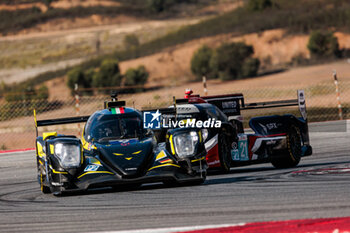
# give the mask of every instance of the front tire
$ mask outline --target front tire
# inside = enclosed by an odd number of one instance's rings
[[[219,137],[219,145],[218,143],[219,149],[219,157],[221,165],[220,170],[225,173],[229,173],[230,171],[231,164],[231,160],[230,147],[228,142],[227,135],[225,138],[225,134],[220,134]]]
[[[49,186],[45,185],[44,180],[46,179],[46,175],[44,173],[43,175],[42,168],[39,168],[38,171],[39,174],[38,175],[39,182],[41,191],[43,192],[41,193],[47,194],[51,193],[51,190]]]
[[[298,165],[301,159],[301,149],[302,141],[300,131],[295,125],[291,125],[291,126],[288,131],[286,140],[287,142],[287,148],[283,155],[276,158],[271,159],[271,161],[272,165],[276,168],[289,168],[294,167]]]

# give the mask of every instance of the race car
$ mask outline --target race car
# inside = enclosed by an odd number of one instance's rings
[[[214,128],[212,127],[202,130],[205,146],[207,153],[206,160],[210,168],[220,169],[224,172],[229,172],[231,167],[266,162],[271,162],[274,167],[279,168],[285,168],[297,166],[301,158],[312,154],[312,148],[309,141],[309,137],[304,93],[303,89],[298,91],[298,99],[245,104],[243,94],[236,94],[209,96],[205,96],[193,95],[192,90],[186,90],[186,94],[184,99],[177,99],[176,104],[169,108],[175,108],[177,118],[190,120],[191,118],[204,120],[209,119],[221,120],[222,124],[220,128]],[[242,110],[283,107],[298,106],[302,117],[297,117],[292,114],[255,117],[250,120],[249,125],[254,133],[245,134],[243,126],[243,118],[241,114]]]
[[[137,187],[143,183],[163,182],[164,183],[199,184],[205,182],[207,165],[205,159],[206,152],[201,134],[197,129],[169,129],[167,133],[165,142],[157,142],[152,131],[144,128],[142,112],[125,106],[125,101],[118,101],[114,95],[113,100],[105,103],[105,109],[96,112],[90,116],[76,117],[36,121],[35,110],[34,112],[37,137],[36,141],[36,154],[38,179],[42,192],[57,195],[67,192],[109,186],[114,188]],[[78,123],[86,122],[81,140],[74,136],[62,135],[55,132],[44,132],[42,136],[38,136],[38,127],[53,125]],[[168,108],[161,111],[169,112]]]

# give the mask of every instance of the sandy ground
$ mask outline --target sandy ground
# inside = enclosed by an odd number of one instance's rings
[[[262,61],[262,66],[281,65],[291,62],[295,57],[309,58],[310,56],[306,46],[308,41],[308,35],[288,35],[284,30],[279,29],[275,30],[271,30],[261,33],[255,33],[237,37],[230,34],[214,36],[191,41],[184,44],[169,48],[162,52],[137,59],[124,62],[120,64],[122,72],[131,67],[135,67],[139,65],[145,65],[150,73],[150,82],[161,83],[165,85],[172,83],[176,85],[192,78],[193,76],[190,70],[190,63],[193,53],[200,47],[205,44],[214,48],[225,42],[239,42],[241,41],[253,46],[255,52],[254,56],[258,58]],[[350,34],[338,33],[335,35],[339,36],[339,42],[342,48],[349,48]]]
[[[102,6],[120,6],[120,3],[114,1],[104,0],[61,0],[57,1],[54,1],[51,5],[51,7],[56,8],[68,9],[69,8],[81,6],[83,7]],[[14,11],[17,10],[30,9],[34,7],[36,7],[40,8],[43,12],[47,11],[47,6],[44,4],[39,2],[37,3],[26,3],[10,5],[2,4],[0,2],[0,10]]]

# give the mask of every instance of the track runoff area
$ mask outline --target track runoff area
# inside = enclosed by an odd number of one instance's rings
[[[350,185],[350,126],[349,121],[310,123],[310,136],[314,151],[313,155],[303,159],[298,167],[291,169],[274,169],[269,164],[236,168],[231,169],[231,173],[223,175],[209,175],[205,184],[200,186],[168,188],[157,185],[129,192],[113,192],[105,191],[58,198],[40,193],[35,179],[34,152],[29,149],[21,151],[8,151],[0,154],[0,211],[7,214],[0,214],[0,232],[14,232],[22,230],[29,232],[46,232],[50,230],[58,232],[125,232],[133,233],[154,232],[264,232],[313,232],[350,233]],[[90,209],[88,217],[83,207],[89,208],[92,200],[96,205],[96,209]],[[171,199],[175,196],[184,201],[183,204]],[[41,218],[35,218],[36,214],[46,217],[40,225]],[[100,221],[106,218],[106,211],[110,217],[108,221]],[[48,212],[47,208],[58,211]],[[127,205],[132,207],[123,210]],[[75,221],[69,219],[74,217]]]

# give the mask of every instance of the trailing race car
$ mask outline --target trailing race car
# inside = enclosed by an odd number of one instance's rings
[[[203,120],[210,119],[216,119],[222,122],[221,128],[213,128],[201,129],[207,152],[206,160],[210,168],[218,168],[225,172],[230,171],[230,167],[265,162],[270,162],[277,168],[295,167],[303,156],[307,156],[312,154],[312,147],[310,146],[305,103],[304,91],[298,91],[298,99],[245,104],[243,94],[236,94],[209,96],[200,97],[199,95],[192,95],[192,90],[186,90],[185,98],[176,100],[176,117],[179,119],[199,119]],[[302,117],[298,118],[290,114],[281,116],[279,115],[255,117],[250,120],[249,125],[254,132],[253,134],[244,134],[243,122],[241,114],[241,110],[282,107],[288,106],[298,106]]]
[[[155,182],[197,184],[205,182],[207,165],[205,159],[206,152],[201,134],[197,129],[173,129],[167,131],[167,141],[158,144],[152,131],[144,129],[141,111],[126,107],[124,101],[116,101],[116,96],[111,96],[115,99],[110,102],[105,102],[105,109],[96,112],[90,116],[45,120],[37,121],[35,116],[37,137],[36,142],[36,154],[38,174],[38,179],[42,192],[58,195],[68,191],[85,190],[90,188],[110,186],[116,188],[126,186],[137,187],[143,183],[151,183]],[[56,132],[47,132],[38,137],[38,127],[52,125],[78,123],[87,121],[81,140],[73,136],[61,135]],[[186,147],[177,146],[174,141],[184,143]],[[169,112],[169,108],[160,111]]]

